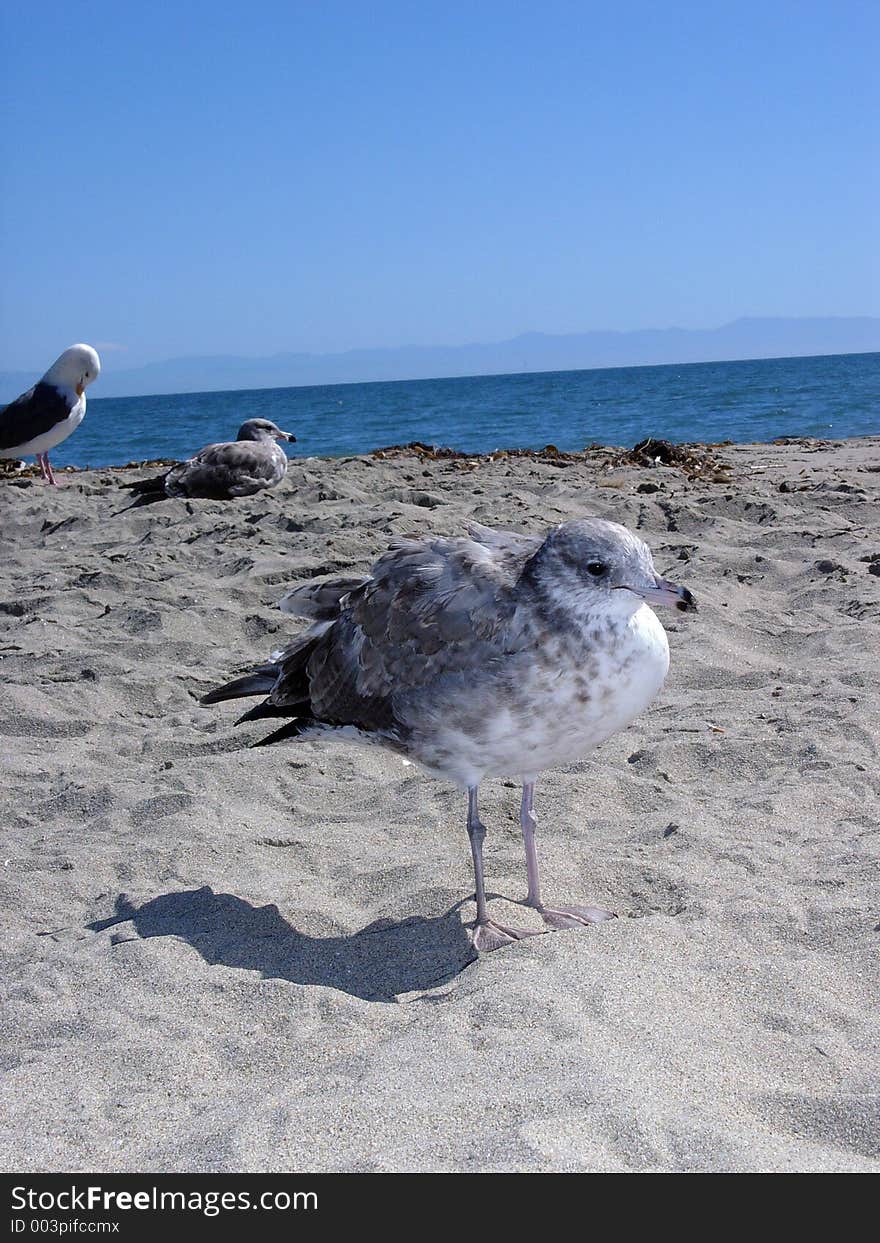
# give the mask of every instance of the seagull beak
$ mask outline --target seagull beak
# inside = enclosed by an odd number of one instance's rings
[[[294,443],[296,442],[296,436],[291,433],[282,431],[279,430],[276,434],[279,437],[289,442]]]
[[[693,595],[687,588],[681,587],[664,579],[657,577],[654,587],[645,588],[637,587],[626,588],[651,604],[673,607],[683,612],[697,612],[697,604]]]
[[[82,397],[84,390],[84,386],[81,381],[76,383],[75,387],[75,391],[78,397]]]

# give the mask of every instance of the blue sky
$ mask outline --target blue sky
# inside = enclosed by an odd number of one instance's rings
[[[5,2],[2,9],[2,287],[0,369],[39,369],[73,339],[98,343],[119,367],[189,353],[247,354],[498,340],[524,331],[571,332],[599,328],[712,327],[742,315],[880,315],[876,246],[879,5],[872,0],[692,2],[435,2],[207,3]]]

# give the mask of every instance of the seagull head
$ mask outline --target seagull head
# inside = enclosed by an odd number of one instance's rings
[[[696,611],[697,604],[690,591],[660,577],[656,572],[650,550],[643,541],[621,525],[599,519],[583,519],[563,523],[552,530],[533,560],[536,579],[542,584],[545,594],[566,599],[578,609],[588,612],[599,610],[624,615],[632,615],[645,603],[673,607],[684,612]]]
[[[73,389],[81,398],[86,387],[96,379],[101,370],[100,359],[95,349],[86,344],[75,344],[64,351],[44,375],[43,380],[59,388]]]
[[[295,442],[297,438],[293,434],[282,430],[275,424],[268,419],[255,418],[246,421],[241,427],[237,435],[237,440],[241,441],[245,440],[262,441],[269,439],[281,439],[291,442]]]

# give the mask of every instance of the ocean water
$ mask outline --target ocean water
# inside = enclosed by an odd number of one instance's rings
[[[92,389],[86,417],[78,431],[51,454],[55,465],[102,466],[155,458],[185,459],[209,442],[233,439],[241,422],[250,417],[267,417],[299,438],[288,450],[292,456],[342,456],[366,453],[377,447],[417,440],[470,452],[488,452],[498,448],[539,448],[551,442],[563,450],[579,450],[592,443],[630,446],[649,435],[674,441],[763,441],[799,435],[837,439],[880,432],[880,353],[555,372],[103,399]]]

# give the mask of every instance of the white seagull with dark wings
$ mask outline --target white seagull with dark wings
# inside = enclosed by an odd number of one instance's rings
[[[478,787],[486,777],[517,777],[522,784],[521,820],[528,874],[527,904],[537,909],[550,929],[569,927],[610,919],[612,913],[588,906],[544,905],[539,884],[533,803],[536,779],[543,770],[578,760],[641,713],[660,691],[670,663],[666,634],[649,604],[669,605],[686,612],[697,608],[691,592],[657,577],[647,545],[623,527],[597,518],[565,522],[541,536],[529,536],[473,526],[470,538],[398,538],[366,577],[307,583],[286,594],[280,607],[315,624],[262,666],[203,697],[204,704],[246,696],[269,696],[240,720],[279,716],[293,719],[256,745],[333,731],[381,743],[468,791],[467,825],[475,874],[477,917],[473,938],[476,948],[487,951],[534,933],[490,919],[484,890],[482,844],[486,832],[478,813]]]
[[[66,349],[34,386],[0,411],[0,458],[14,458],[35,455],[43,478],[57,487],[47,453],[72,434],[83,420],[86,410],[85,388],[96,379],[101,369],[99,355],[90,345],[77,344]]]

